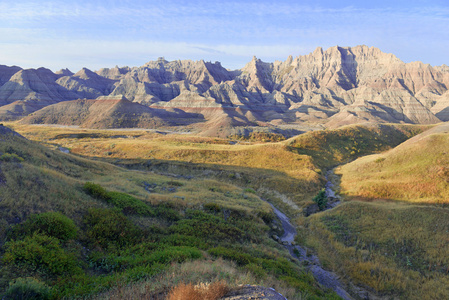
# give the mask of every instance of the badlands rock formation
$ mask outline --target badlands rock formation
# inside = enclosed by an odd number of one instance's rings
[[[46,107],[29,115],[21,120],[21,122],[31,124],[49,124],[72,125],[88,128],[156,128],[160,127],[184,125],[189,124],[189,119],[194,119],[198,122],[202,116],[186,113],[182,111],[174,112],[147,107],[137,103],[131,102],[123,97],[106,97],[96,100],[78,100],[66,101]]]
[[[350,47],[335,47],[325,50],[318,48],[311,54],[272,63],[263,62],[255,57],[243,69],[232,71],[223,68],[219,62],[189,61],[167,61],[162,58],[139,67],[105,68],[95,72],[85,69],[74,74],[67,69],[54,73],[44,68],[26,70],[16,67],[0,66],[0,119],[16,119],[46,106],[75,99],[96,99],[106,96],[119,98],[123,96],[139,106],[143,113],[151,109],[150,115],[157,115],[164,119],[183,112],[200,116],[199,122],[206,128],[233,126],[260,126],[265,127],[309,125],[320,124],[327,127],[336,127],[352,123],[369,122],[416,123],[425,124],[449,121],[449,66],[433,67],[420,62],[404,63],[392,54],[383,53],[377,48],[364,46]],[[29,117],[27,122],[50,122],[43,115],[51,112],[47,109],[40,113],[39,120]],[[61,116],[51,121],[67,123],[69,118]],[[64,109],[54,109],[51,115],[64,114]],[[172,115],[160,115],[164,111],[172,112]],[[81,124],[79,120],[72,124]]]

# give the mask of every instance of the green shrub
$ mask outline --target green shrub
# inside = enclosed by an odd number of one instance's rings
[[[10,266],[15,266],[21,268],[25,268],[31,271],[38,271],[53,275],[59,275],[64,273],[73,272],[76,270],[76,258],[62,249],[57,238],[37,233],[35,233],[31,236],[27,236],[22,240],[12,241],[5,243],[5,253],[2,260],[5,265]]]
[[[209,250],[207,251],[213,256],[218,257],[222,257],[225,259],[233,261],[239,265],[241,266],[246,265],[253,263],[256,263],[257,259],[252,256],[248,254],[241,251],[226,248],[222,247],[216,247]]]
[[[159,204],[155,209],[155,215],[159,217],[163,218],[170,221],[178,221],[180,218],[181,220],[181,214],[180,216],[179,212],[174,209],[168,204],[162,203],[163,204]]]
[[[78,228],[72,220],[59,212],[47,212],[39,214],[31,215],[25,222],[19,225],[12,231],[15,236],[27,235],[31,235],[35,232],[42,233],[59,239],[63,241],[66,241],[70,239],[73,239],[77,236]]]
[[[152,265],[148,265],[138,266],[125,271],[124,273],[124,277],[127,282],[133,282],[142,280],[147,279],[161,273],[162,272],[167,268],[165,265],[159,264],[154,264]]]
[[[168,185],[180,187],[185,185],[181,182],[175,181],[169,181],[165,183],[169,184]]]
[[[104,200],[108,202],[108,201],[110,198],[106,189],[105,189],[101,186],[97,184],[95,184],[91,182],[86,182],[83,187],[86,192],[87,192],[92,196],[98,199]]]
[[[177,233],[183,235],[193,236],[201,238],[207,241],[224,241],[235,242],[240,240],[244,237],[244,232],[240,229],[230,224],[225,222],[218,218],[214,219],[184,219],[179,221],[174,225],[169,228],[172,233]]]
[[[101,186],[97,184],[90,182],[86,182],[83,187],[86,192],[95,198],[102,200],[112,205],[121,209],[124,213],[129,214],[135,214],[149,216],[154,216],[154,212],[151,207],[150,207],[142,201],[132,196],[125,193],[112,191],[108,191]]]
[[[83,220],[86,225],[86,229],[85,231],[89,244],[97,245],[105,249],[113,245],[120,247],[135,244],[141,236],[140,230],[122,213],[116,209],[111,209],[91,208],[84,217]]]
[[[51,298],[51,288],[44,283],[34,278],[18,278],[10,283],[9,286],[6,290],[5,295],[6,299],[38,299],[43,300]]]
[[[161,250],[155,252],[150,255],[149,260],[152,264],[156,263],[161,264],[168,264],[174,262],[180,263],[189,260],[198,259],[204,257],[198,249],[192,247],[178,246],[173,247],[169,247],[165,249]]]
[[[256,191],[254,189],[250,188],[246,188],[245,187],[244,192],[249,193],[256,194]]]
[[[324,210],[327,204],[327,198],[326,194],[325,189],[321,189],[317,195],[312,199],[318,206],[321,211]]]
[[[0,160],[6,162],[23,162],[24,160],[23,158],[14,153],[5,153],[0,156]]]
[[[105,255],[98,252],[92,253],[89,258],[89,267],[102,272],[109,272],[113,271],[118,272],[141,266],[145,266],[157,264],[166,265],[175,262],[180,263],[189,260],[198,259],[203,257],[202,253],[197,249],[193,247],[177,246],[171,246],[165,247],[165,246],[155,249],[154,250],[150,244],[150,250],[140,249],[134,247],[134,249],[127,249],[115,255]]]
[[[178,234],[170,234],[172,235],[165,236],[160,242],[165,245],[170,246],[185,246],[194,247],[202,249],[206,249],[208,248],[208,244],[201,239],[197,237]]]
[[[151,207],[146,204],[142,201],[136,198],[124,193],[118,192],[108,192],[110,199],[108,202],[116,207],[121,208],[124,213],[131,214],[135,214],[147,216],[154,216],[155,214]]]

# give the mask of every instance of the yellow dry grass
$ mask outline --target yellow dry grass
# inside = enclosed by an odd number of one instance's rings
[[[164,135],[153,131],[139,130],[94,130],[66,127],[23,125],[15,123],[9,123],[11,127],[28,138],[45,143],[56,148],[60,146],[69,148],[72,153],[87,157],[95,157],[105,159],[109,162],[119,161],[122,165],[139,160],[142,164],[147,160],[158,160],[175,163],[180,162],[188,164],[202,164],[203,169],[207,168],[233,170],[228,172],[230,177],[225,179],[229,182],[235,183],[241,173],[248,179],[242,183],[257,190],[280,207],[285,208],[294,214],[298,212],[297,208],[310,200],[323,185],[323,177],[310,156],[293,153],[290,148],[283,143],[252,144],[248,143],[231,145],[229,140],[216,138],[174,134]],[[114,183],[103,182],[117,190]],[[188,195],[178,195],[187,199]]]
[[[341,167],[336,172],[341,175],[341,185],[343,193],[350,198],[371,199],[383,199],[403,201],[417,203],[439,204],[446,205],[449,201],[449,158],[447,154],[449,147],[449,134],[441,133],[426,136],[418,141],[404,144],[386,153],[364,157]]]
[[[325,266],[338,271],[352,279],[355,283],[372,288],[377,293],[381,295],[394,295],[403,299],[444,299],[449,295],[449,241],[447,237],[447,228],[449,228],[449,213],[447,209],[406,204],[381,202],[371,203],[352,201],[341,205],[335,209],[314,215],[309,218],[300,220],[299,224],[303,227],[300,238],[309,246],[315,249]]]

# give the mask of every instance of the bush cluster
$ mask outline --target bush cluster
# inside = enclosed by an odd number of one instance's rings
[[[118,208],[122,209],[122,211],[128,214],[136,214],[146,216],[154,216],[155,214],[151,207],[140,200],[125,193],[118,192],[112,191],[108,191],[100,185],[90,182],[86,182],[83,187],[86,192],[95,198],[102,200]]]
[[[31,235],[36,232],[45,234],[58,239],[62,241],[66,241],[70,239],[73,239],[77,236],[78,228],[72,220],[59,212],[46,212],[44,213],[31,215],[25,222],[19,225],[15,228],[13,232],[14,236],[20,236]]]
[[[30,277],[28,278],[18,278],[12,281],[9,286],[6,290],[4,299],[31,299],[42,300],[51,299],[52,294],[49,286],[42,282],[34,278]]]
[[[141,230],[132,223],[120,210],[114,209],[91,208],[85,216],[84,215],[83,221],[86,226],[85,233],[89,244],[99,246],[104,249],[107,249],[112,246],[119,247],[129,246],[136,243],[142,235]]]
[[[68,253],[61,247],[60,242],[57,238],[38,233],[34,233],[33,235],[27,236],[22,240],[10,241],[5,244],[5,253],[3,256],[2,261],[5,265],[14,266],[21,268],[25,268],[30,271],[36,271],[51,275],[59,275],[75,271],[77,263],[75,258],[72,254]]]

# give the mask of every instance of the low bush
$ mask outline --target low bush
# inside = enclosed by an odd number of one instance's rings
[[[203,208],[207,211],[211,212],[216,213],[220,212],[222,210],[221,206],[215,203],[209,202],[211,203],[205,203],[203,206]]]
[[[12,266],[20,268],[24,268],[30,271],[36,271],[51,275],[58,275],[77,271],[76,260],[73,254],[68,253],[61,247],[58,239],[56,238],[37,233],[35,233],[31,236],[27,236],[22,240],[12,241],[5,243],[5,253],[2,259],[3,263],[7,266]]]
[[[274,215],[273,212],[258,211],[257,214],[257,216],[263,220],[266,224],[270,224],[274,219]]]
[[[245,233],[240,229],[236,227],[231,224],[225,222],[218,218],[211,218],[207,219],[184,219],[179,221],[174,225],[169,228],[172,233],[177,233],[182,235],[193,236],[201,238],[207,241],[224,241],[235,242],[240,240],[244,237]]]
[[[181,219],[181,214],[180,216],[179,212],[174,209],[169,205],[164,203],[160,203],[155,209],[155,216],[163,218],[169,221],[177,221]]]
[[[248,254],[238,250],[235,250],[223,247],[216,247],[211,249],[207,252],[213,256],[217,257],[221,257],[225,259],[233,261],[239,265],[240,266],[242,266],[247,265],[252,263],[256,263],[256,258]]]
[[[4,295],[6,297],[2,299],[35,299],[40,300],[51,299],[52,294],[51,292],[51,288],[44,283],[34,278],[18,278],[11,282]]]
[[[112,191],[108,191],[101,186],[97,184],[90,182],[86,182],[83,187],[86,192],[95,198],[102,200],[118,208],[122,209],[123,212],[127,214],[135,214],[147,216],[154,216],[155,214],[151,207],[146,204],[142,201],[136,198],[125,193],[118,192]]]
[[[93,245],[97,245],[105,249],[106,249],[112,246],[120,247],[127,246],[134,244],[141,238],[142,233],[123,213],[116,209],[111,209],[91,208],[84,217],[83,220],[86,226],[85,233],[89,243]]]
[[[62,241],[66,241],[70,239],[73,239],[77,236],[78,228],[72,220],[59,212],[46,212],[44,213],[31,215],[25,222],[16,226],[13,231],[13,235],[16,236],[31,235],[36,232],[45,234],[59,239]]]
[[[321,211],[323,211],[327,205],[327,198],[326,194],[325,189],[321,189],[318,194],[312,199],[318,206]]]

